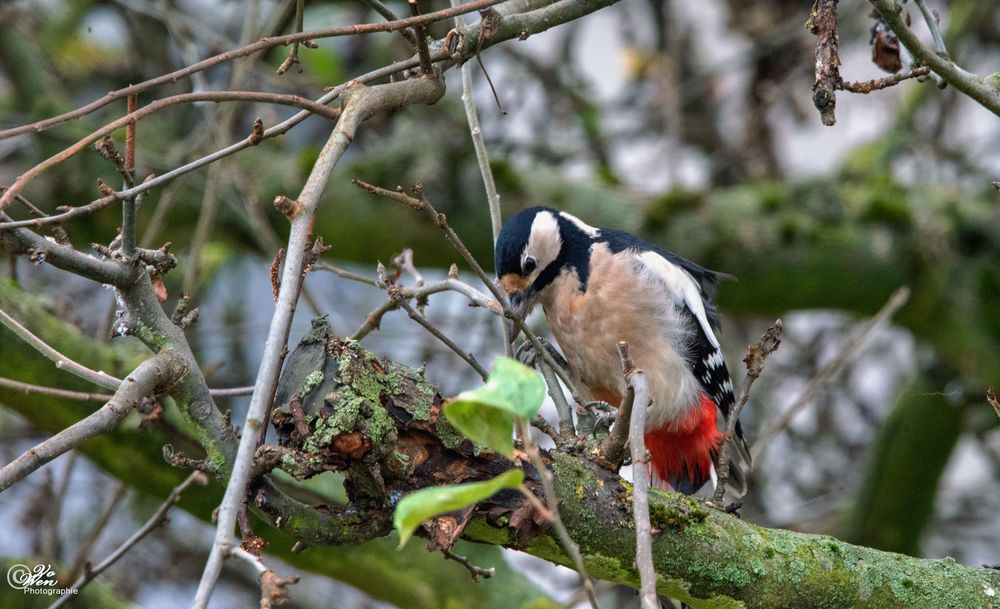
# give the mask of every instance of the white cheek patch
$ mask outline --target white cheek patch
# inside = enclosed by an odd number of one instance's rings
[[[702,329],[712,346],[719,348],[719,343],[708,321],[704,306],[699,289],[693,278],[682,268],[671,263],[655,252],[648,251],[641,253],[638,257],[644,265],[659,276],[671,293],[675,303],[685,305],[693,313]]]
[[[601,232],[600,229],[587,224],[578,218],[564,211],[560,212],[560,216],[574,224],[579,229],[590,237],[595,238],[599,237]]]
[[[537,213],[532,223],[528,243],[522,255],[522,264],[525,256],[532,256],[537,262],[536,272],[539,272],[556,259],[561,248],[562,242],[559,230],[558,221],[553,213],[546,211]]]

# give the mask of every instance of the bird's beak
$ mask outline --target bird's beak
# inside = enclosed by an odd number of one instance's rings
[[[523,320],[527,317],[534,305],[537,295],[536,291],[530,285],[522,290],[509,293],[509,297],[510,309],[515,316]],[[506,319],[508,343],[513,343],[521,331],[513,319]]]

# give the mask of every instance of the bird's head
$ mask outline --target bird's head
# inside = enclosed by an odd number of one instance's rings
[[[562,271],[564,267],[573,266],[580,263],[572,254],[576,249],[581,256],[586,254],[590,244],[589,239],[593,238],[599,231],[565,212],[545,207],[530,207],[512,216],[503,227],[497,240],[494,261],[496,266],[497,280],[510,300],[511,307],[515,313],[523,317],[529,313],[539,295]]]

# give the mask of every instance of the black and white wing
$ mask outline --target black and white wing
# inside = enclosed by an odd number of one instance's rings
[[[682,315],[688,319],[692,334],[687,354],[689,367],[707,395],[716,403],[727,423],[735,405],[733,385],[715,331],[719,326],[719,320],[713,299],[715,282],[722,276],[668,251],[657,248],[638,254],[642,262],[659,273],[673,294],[674,300]],[[735,428],[735,451],[730,460],[730,473],[728,485],[735,494],[742,496],[746,491],[746,478],[750,470],[751,456],[740,424],[737,420]]]

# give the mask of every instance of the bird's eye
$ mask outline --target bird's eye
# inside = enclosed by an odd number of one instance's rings
[[[531,273],[537,268],[537,263],[535,259],[530,256],[526,256],[522,264],[523,273],[526,275]]]

